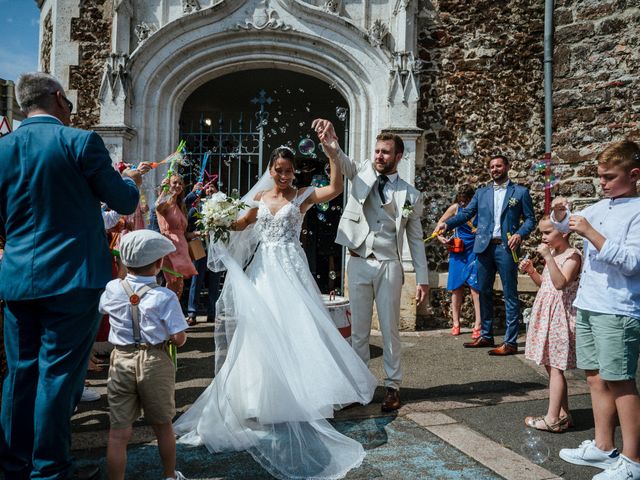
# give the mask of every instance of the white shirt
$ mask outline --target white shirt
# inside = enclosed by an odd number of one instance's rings
[[[393,193],[396,189],[396,184],[398,177],[398,173],[385,174],[388,179],[383,189],[383,193],[385,198],[385,204],[391,201]],[[375,185],[376,192],[378,192],[378,187],[379,186]],[[382,174],[378,174],[378,178],[379,176]]]
[[[122,215],[117,212],[113,210],[106,211],[102,209],[102,213],[103,221],[105,226],[105,230],[108,230],[116,226],[118,222]]]
[[[143,343],[155,345],[168,340],[171,335],[187,330],[188,325],[185,319],[179,302],[175,293],[165,287],[156,287],[147,292],[142,298],[139,304],[141,337]],[[120,284],[120,278],[108,282],[100,300],[99,309],[101,313],[108,314],[111,327],[108,340],[111,344],[123,346],[134,344],[133,327],[129,297]],[[147,284],[154,283],[157,279],[153,276],[140,276],[129,274],[125,277],[135,292]]]
[[[579,288],[573,305],[581,309],[599,313],[622,315],[640,319],[640,197],[604,199],[576,214],[584,217],[606,240],[600,252],[584,238],[584,249],[582,269]],[[551,219],[557,229],[564,232],[568,231],[569,214],[562,222],[556,222],[552,214]]]
[[[494,229],[492,234],[492,238],[501,238],[501,219],[502,207],[506,196],[507,188],[509,184],[509,180],[508,180],[502,184],[501,183],[501,188],[497,189],[494,188],[493,194],[494,206]],[[496,185],[494,181],[494,186]]]

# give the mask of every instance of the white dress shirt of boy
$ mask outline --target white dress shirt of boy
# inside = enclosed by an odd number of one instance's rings
[[[622,315],[640,319],[640,197],[625,197],[614,199],[604,199],[575,214],[584,217],[606,240],[600,251],[593,247],[588,240],[584,239],[583,263],[579,287],[573,306],[581,309],[599,313]],[[551,219],[557,229],[565,233],[569,231],[568,224],[572,212],[568,212],[562,222],[557,222],[552,214]]]
[[[170,336],[185,331],[188,327],[176,294],[165,287],[156,287],[147,292],[141,299],[139,304],[140,318],[140,328],[142,343],[156,345],[169,340]],[[99,308],[101,313],[108,314],[111,327],[108,339],[112,345],[125,346],[134,344],[133,327],[129,297],[122,287],[120,279],[115,279],[108,283],[101,297]],[[127,274],[126,279],[135,293],[145,285],[157,282],[155,276],[143,276]]]

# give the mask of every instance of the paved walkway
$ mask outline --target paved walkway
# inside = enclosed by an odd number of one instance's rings
[[[579,371],[567,375],[576,427],[562,435],[534,432],[524,427],[524,415],[545,413],[546,407],[546,373],[523,359],[523,355],[500,358],[487,356],[486,350],[463,349],[461,344],[469,339],[469,331],[459,337],[451,337],[446,330],[403,334],[404,382],[402,390],[403,408],[394,416],[384,415],[379,408],[383,389],[378,387],[373,404],[337,412],[334,422],[337,429],[361,442],[368,453],[363,464],[349,473],[348,479],[497,479],[530,480],[559,479],[574,480],[591,478],[598,470],[567,464],[557,457],[558,450],[565,446],[575,446],[585,439],[593,437],[593,425],[586,385]],[[187,345],[180,350],[176,397],[179,413],[183,412],[210,382],[213,368],[212,324],[199,323],[190,333]],[[209,454],[204,448],[187,448],[180,446],[178,452],[179,468],[191,479],[271,479],[246,453]],[[75,455],[83,461],[93,461],[104,458],[108,424],[108,410],[105,396],[98,402],[82,404],[73,419]],[[162,478],[151,430],[141,423],[134,427],[135,446],[130,448],[128,478],[144,480]],[[381,337],[373,335],[371,370],[382,379]],[[106,366],[104,372],[89,375],[91,386],[106,395]]]

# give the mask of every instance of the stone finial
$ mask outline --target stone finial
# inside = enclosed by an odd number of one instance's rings
[[[128,62],[129,58],[126,53],[111,53],[106,59],[102,81],[99,93],[99,101],[104,102],[110,92],[112,102],[115,100],[119,92],[122,92],[125,101],[129,94],[129,75]]]
[[[251,19],[247,18],[244,24],[238,23],[235,29],[251,30],[249,29],[264,30],[266,29],[287,31],[293,29],[281,20],[276,10],[269,7],[269,0],[262,0],[256,7]]]
[[[182,0],[183,9],[183,13],[188,14],[192,13],[194,11],[199,11],[201,8],[199,1],[200,0]]]
[[[338,14],[341,6],[341,1],[339,0],[326,0],[323,6],[323,10],[329,13],[336,14]]]
[[[154,24],[147,24],[146,22],[142,22],[135,27],[134,31],[140,43],[144,41],[155,32],[156,28]]]
[[[383,43],[385,38],[389,31],[387,25],[379,19],[374,21],[374,22],[368,30],[368,39],[371,45],[375,47],[380,47]]]

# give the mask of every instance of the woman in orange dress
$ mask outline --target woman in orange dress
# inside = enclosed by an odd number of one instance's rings
[[[164,272],[167,288],[174,291],[180,299],[184,285],[184,278],[189,278],[197,273],[189,254],[188,247],[188,241],[193,234],[186,234],[187,223],[186,209],[184,203],[184,182],[179,175],[174,174],[168,179],[168,190],[163,189],[156,203],[156,211],[160,232],[172,241],[176,248],[176,251],[164,257],[162,266],[180,274],[184,277],[178,277],[168,272]],[[163,186],[167,185],[167,181],[163,181]]]

